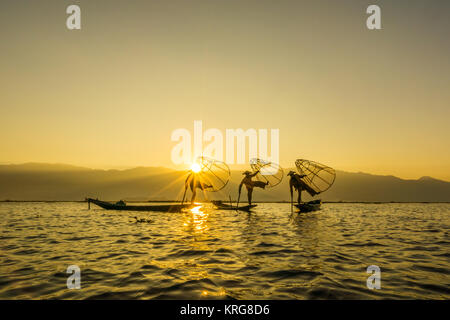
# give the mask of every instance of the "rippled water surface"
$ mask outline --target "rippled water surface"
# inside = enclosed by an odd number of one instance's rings
[[[0,299],[86,299],[281,299],[370,299],[389,298],[450,299],[450,204],[324,204],[322,210],[313,213],[291,214],[289,204],[259,204],[253,213],[214,210],[208,208],[181,213],[156,213],[106,211],[99,208],[88,210],[86,203],[0,203]],[[66,285],[68,265],[78,265],[81,269],[81,290],[69,290]],[[378,265],[381,269],[381,290],[369,290],[366,285],[368,265]],[[134,217],[151,219],[151,222],[136,223]]]

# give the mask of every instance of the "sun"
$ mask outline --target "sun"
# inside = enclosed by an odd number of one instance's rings
[[[191,170],[195,173],[197,173],[201,171],[201,168],[199,164],[198,163],[194,163],[193,165],[192,163]]]

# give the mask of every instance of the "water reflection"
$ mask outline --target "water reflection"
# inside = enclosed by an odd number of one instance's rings
[[[330,236],[319,227],[319,216],[320,212],[306,213],[294,213],[289,216],[289,220],[293,227],[291,230],[294,233],[297,240],[297,244],[296,249],[302,254],[294,255],[292,257],[292,262],[298,265],[299,268],[303,268],[310,271],[318,272],[322,272],[323,258],[324,256],[328,256],[331,252],[327,252],[326,239]]]
[[[208,221],[209,213],[203,205],[196,203],[196,206],[188,210],[188,214],[185,214],[184,219],[183,226],[186,227],[188,231],[193,232],[194,235],[203,233],[209,230]]]
[[[0,250],[2,254],[0,258],[0,298],[92,298],[219,299],[234,298],[238,299],[371,298],[448,298],[448,252],[450,220],[450,204],[327,204],[320,212],[290,215],[289,204],[260,204],[252,213],[214,210],[208,205],[196,205],[192,209],[179,214],[166,214],[155,212],[141,214],[153,222],[139,225],[129,220],[137,214],[133,212],[110,213],[100,209],[87,211],[83,203],[2,203],[0,207]],[[375,263],[389,276],[379,291],[369,291],[366,287],[366,267]],[[78,264],[82,270],[82,290],[67,291],[65,269],[72,264]]]

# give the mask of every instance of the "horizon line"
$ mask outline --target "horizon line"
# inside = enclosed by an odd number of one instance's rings
[[[144,166],[146,165],[126,166],[109,166],[111,167],[106,166],[102,168],[96,166],[80,165],[58,162],[40,162],[31,161],[27,162],[14,163],[10,162],[0,162],[0,166],[13,166],[28,165],[32,164],[37,165],[59,165],[72,167],[85,169],[90,170],[113,171],[123,171],[135,169],[140,168],[160,168],[169,170],[177,172],[185,171],[187,169],[179,169],[158,165],[153,165]],[[405,178],[391,174],[379,174],[361,171],[350,171],[334,168],[337,171],[346,173],[359,174],[365,174],[375,176],[392,177],[407,181],[417,181],[426,178],[434,179],[435,180],[450,183],[450,181],[442,178],[436,178],[432,176],[427,175],[423,175],[417,178]],[[246,164],[238,165],[240,164],[229,165],[231,170],[232,171],[237,171],[241,169],[232,169],[231,167],[245,166]],[[290,167],[282,167],[282,169],[286,169],[295,168],[295,166]]]

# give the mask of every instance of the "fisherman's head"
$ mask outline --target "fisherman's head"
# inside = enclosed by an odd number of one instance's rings
[[[251,172],[247,170],[243,172],[243,175],[247,176],[251,174]]]
[[[289,174],[288,172],[287,176],[291,176],[291,177],[295,175],[295,172],[293,171],[289,171]]]

